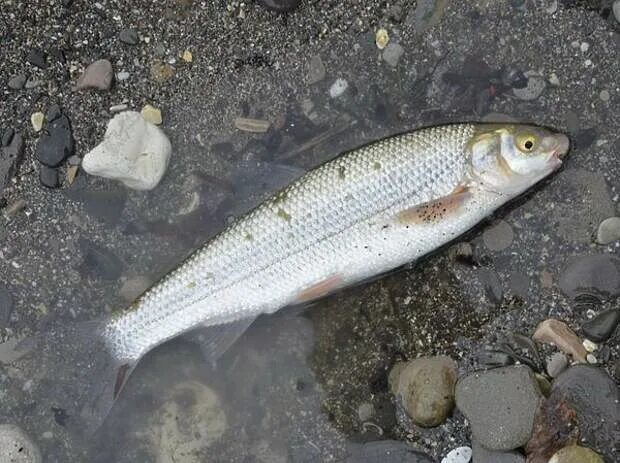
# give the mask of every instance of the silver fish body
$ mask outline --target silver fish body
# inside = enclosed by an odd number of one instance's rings
[[[535,135],[529,135],[521,128],[467,124],[456,124],[425,129],[385,139],[347,153],[309,172],[241,218],[198,250],[184,263],[144,294],[130,310],[108,321],[102,332],[111,353],[116,359],[134,362],[158,344],[197,327],[220,325],[264,313],[271,313],[285,306],[313,299],[410,262],[450,241],[469,229],[500,206],[557,168],[560,156],[569,148],[566,137],[536,128],[527,129]],[[521,151],[502,157],[503,150],[530,145],[523,137],[535,137],[541,152],[524,158]],[[540,163],[530,172],[516,172],[533,159]]]

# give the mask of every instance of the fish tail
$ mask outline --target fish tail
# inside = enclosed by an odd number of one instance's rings
[[[55,418],[57,423],[65,427],[71,432],[81,436],[92,436],[101,426],[110,412],[119,394],[137,363],[138,359],[117,358],[109,348],[104,337],[104,321],[91,321],[57,329],[24,341],[17,347],[30,350],[23,359],[33,368],[40,369],[42,378],[33,390],[42,415],[49,415]],[[64,418],[61,423],[57,418],[59,411]]]

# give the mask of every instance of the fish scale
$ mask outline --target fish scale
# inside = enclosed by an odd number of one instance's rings
[[[195,253],[182,265],[135,303],[132,310],[112,320],[105,328],[105,336],[117,357],[134,359],[163,341],[199,325],[215,324],[262,312],[271,312],[294,301],[294,294],[349,265],[363,266],[343,277],[346,283],[369,276],[365,267],[380,268],[394,264],[393,252],[375,253],[377,257],[365,264],[356,251],[371,242],[373,248],[397,246],[401,236],[390,236],[396,243],[377,242],[370,234],[378,232],[370,224],[391,209],[416,204],[450,192],[462,176],[465,163],[464,148],[474,131],[474,125],[462,124],[422,130],[381,140],[345,154],[310,172],[242,218]],[[401,264],[417,257],[417,252],[402,252],[400,256]]]

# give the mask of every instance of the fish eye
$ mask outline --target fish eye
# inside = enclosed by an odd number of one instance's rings
[[[521,151],[525,153],[530,153],[535,149],[536,145],[536,140],[535,136],[530,134],[526,134],[521,136],[517,138],[517,148]]]

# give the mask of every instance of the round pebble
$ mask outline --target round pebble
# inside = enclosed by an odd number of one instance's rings
[[[592,450],[587,448],[575,445],[570,445],[572,446],[565,447],[556,452],[549,461],[549,463],[604,463],[602,457]]]
[[[391,42],[386,47],[382,55],[383,59],[386,63],[392,67],[396,67],[400,59],[404,53],[404,48],[400,44]]]
[[[471,461],[472,453],[472,449],[469,447],[463,446],[465,447],[461,447],[451,450],[441,461],[441,463],[468,463]]]
[[[582,343],[587,352],[591,353],[597,350],[598,348],[597,344],[596,344],[588,339],[585,339]]]
[[[349,85],[347,81],[346,80],[342,78],[338,78],[332,85],[329,90],[329,94],[331,98],[335,98],[339,97],[344,94],[344,93],[347,89]]]
[[[513,88],[513,92],[515,96],[519,99],[527,101],[529,100],[533,100],[539,97],[546,88],[546,80],[541,76],[534,71],[529,71],[524,74],[528,78],[526,87],[520,88]]]
[[[119,39],[124,43],[130,45],[135,45],[139,42],[138,34],[135,30],[131,29],[125,29],[121,31],[119,35]]]
[[[483,233],[483,240],[487,248],[492,251],[502,251],[510,246],[514,238],[514,234],[512,228],[507,222],[501,220],[494,225],[488,228]]]
[[[371,403],[366,402],[359,405],[358,410],[358,415],[359,419],[361,422],[365,422],[369,420],[374,416],[375,412],[374,405]]]
[[[620,240],[620,217],[611,217],[602,221],[599,226],[597,232],[597,243],[599,244],[606,245],[616,241]]]
[[[594,317],[583,324],[581,328],[584,335],[590,340],[596,342],[604,342],[613,334],[620,320],[620,310],[612,308],[601,312]]]
[[[14,425],[8,424],[2,424],[0,427],[0,463],[39,463],[43,461],[41,453],[36,443],[20,428]]]
[[[388,33],[386,29],[382,28],[377,30],[375,37],[375,42],[377,47],[381,50],[383,50],[387,45],[389,41],[389,37]]]
[[[142,108],[141,113],[142,117],[147,121],[153,124],[158,125],[162,124],[162,118],[161,111],[149,104],[147,104]]]
[[[599,97],[602,101],[606,102],[609,101],[610,97],[610,95],[608,91],[606,90],[602,90],[599,95]]]
[[[89,89],[108,90],[112,84],[114,76],[112,65],[109,60],[102,59],[96,61],[89,65],[78,80],[77,85],[77,89]]]
[[[564,354],[560,352],[555,352],[548,360],[546,366],[548,375],[555,378],[567,368],[568,364],[568,358]]]

